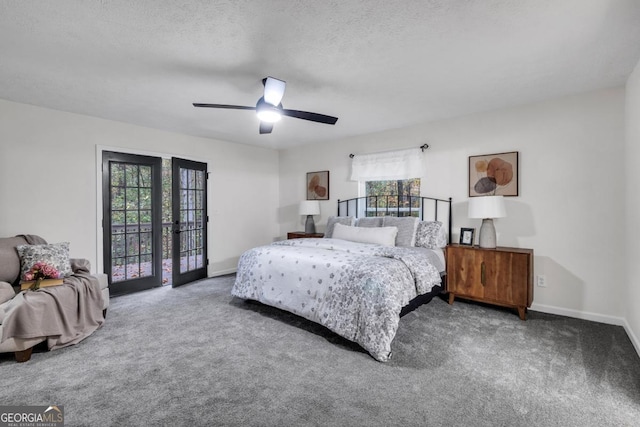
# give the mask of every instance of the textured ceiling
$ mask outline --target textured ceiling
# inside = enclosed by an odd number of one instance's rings
[[[640,0],[333,0],[325,1],[257,0],[195,1],[110,0],[0,1],[0,98],[182,133],[274,148],[281,148],[397,128],[429,121],[623,84],[640,57]],[[283,103],[285,108],[311,111],[340,117],[335,127],[284,117],[269,135],[258,135],[258,121],[252,111],[195,109],[191,102],[254,105],[262,93],[261,78],[269,75],[288,81]]]

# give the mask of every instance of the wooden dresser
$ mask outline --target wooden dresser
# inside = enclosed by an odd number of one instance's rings
[[[454,244],[446,247],[447,273],[447,290],[449,294],[449,305],[454,302],[455,297],[508,307],[516,308],[521,319],[526,320],[526,309],[531,306],[533,298],[533,249],[499,247],[495,249],[488,249]]]

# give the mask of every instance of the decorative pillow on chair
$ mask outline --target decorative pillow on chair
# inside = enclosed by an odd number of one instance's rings
[[[332,216],[328,218],[326,229],[324,235],[325,238],[332,238],[333,234],[334,227],[337,223],[348,226],[354,226],[356,221],[355,217],[349,216]]]
[[[398,228],[398,233],[396,239],[396,246],[401,246],[408,247],[415,246],[416,236],[416,232],[419,220],[417,217],[401,217],[385,216],[383,222],[383,227],[392,227],[394,226]]]
[[[441,222],[439,221],[421,221],[418,225],[415,246],[418,247],[423,247],[433,249],[442,248],[447,245],[446,231]]]
[[[63,278],[72,275],[69,254],[69,242],[63,242],[61,243],[42,245],[20,245],[16,247],[21,261],[21,280],[34,280],[25,277],[35,264],[39,262],[53,266],[58,271],[58,278]]]

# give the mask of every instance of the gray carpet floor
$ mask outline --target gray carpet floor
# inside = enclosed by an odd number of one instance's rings
[[[640,422],[640,359],[622,328],[531,311],[523,323],[513,311],[459,301],[451,305],[438,298],[403,317],[393,345],[393,359],[387,363],[377,362],[361,349],[318,325],[276,309],[230,297],[233,275],[199,281],[176,289],[160,288],[112,299],[105,326],[78,345],[50,352],[36,352],[28,363],[16,364],[8,354],[0,355],[0,404],[64,405],[67,426],[307,426],[637,426]]]

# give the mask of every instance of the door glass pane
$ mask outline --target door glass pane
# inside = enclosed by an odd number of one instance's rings
[[[195,190],[189,190],[188,193],[188,208],[191,209],[195,208],[196,207],[195,196]]]
[[[127,234],[126,244],[127,248],[126,249],[127,255],[132,256],[137,256],[139,253],[139,249],[138,234]]]
[[[152,250],[152,235],[150,232],[140,233],[140,253],[144,255],[151,254]]]
[[[125,224],[125,216],[124,211],[112,211],[112,218],[111,218],[113,227],[114,226],[124,226]]]
[[[181,168],[180,171],[180,188],[188,188],[188,170],[183,168]]]
[[[138,185],[142,188],[151,188],[152,184],[152,168],[149,166],[139,166],[140,185]]]
[[[202,268],[204,264],[203,263],[203,250],[202,248],[198,248],[196,252],[196,268]]]
[[[204,183],[205,179],[204,175],[204,171],[202,171],[198,170],[197,172],[196,170],[196,186],[195,188],[199,190],[203,190],[204,188]]]
[[[180,193],[180,209],[183,210],[184,210],[188,208],[188,191],[186,190],[182,190],[181,188]]]
[[[124,265],[124,258],[121,256],[117,256],[113,255],[112,270],[112,282],[116,282],[123,281],[125,276]]]
[[[151,200],[152,202],[151,195],[151,188],[141,188],[139,191],[140,208],[143,209],[150,209],[151,207]]]
[[[139,165],[134,165],[129,164],[125,166],[125,181],[127,187],[131,187],[138,188],[138,181]]]
[[[152,217],[152,211],[150,210],[141,210],[139,213],[140,232],[148,232],[152,231],[151,225]]]
[[[126,258],[126,267],[125,269],[127,278],[131,279],[132,278],[138,278],[139,276],[139,269],[140,265],[139,262],[139,258],[136,256],[131,256]]]
[[[111,164],[111,186],[115,188],[124,186],[124,164]]]
[[[112,210],[124,209],[125,205],[124,188],[120,186],[118,187],[112,187],[111,196],[111,204]]]
[[[126,209],[135,210],[139,207],[138,204],[138,193],[137,188],[126,188]]]
[[[134,232],[138,230],[138,226],[139,222],[138,212],[136,211],[127,210],[126,215],[127,231]]]
[[[125,253],[125,234],[122,233],[122,228],[117,234],[113,234],[112,239],[113,242],[112,247],[112,256],[115,258],[120,258],[124,257]]]

